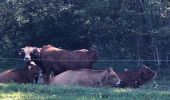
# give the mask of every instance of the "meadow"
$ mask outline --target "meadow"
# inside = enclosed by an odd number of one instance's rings
[[[152,80],[143,86],[137,89],[133,89],[127,88],[123,89],[117,88],[110,88],[106,87],[100,88],[81,87],[75,86],[76,87],[60,86],[51,86],[40,84],[16,84],[12,83],[8,84],[0,84],[0,98],[4,100],[28,100],[28,99],[33,100],[33,99],[40,100],[86,100],[170,100],[170,90],[169,86],[170,82],[168,82],[161,80]]]
[[[97,88],[86,87],[82,87],[74,86],[76,87],[62,86],[52,86],[41,84],[17,84],[13,83],[5,84],[0,83],[0,99],[3,100],[34,100],[32,99],[41,100],[89,100],[170,100],[170,86],[169,88],[170,80],[170,72],[168,68],[159,72],[157,78],[148,82],[139,88],[135,89],[127,88],[113,88],[105,87],[101,88],[95,87]],[[5,70],[7,70],[2,68],[1,71]],[[8,67],[3,67],[6,68]]]

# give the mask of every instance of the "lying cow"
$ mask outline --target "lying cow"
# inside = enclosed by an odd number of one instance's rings
[[[44,77],[46,82],[48,82],[50,74],[53,70],[55,76],[65,71],[70,70],[82,69],[83,68],[91,69],[93,64],[97,61],[98,55],[97,51],[94,49],[87,50],[87,49],[76,50],[70,51],[62,49],[57,48],[50,45],[48,45],[41,48],[29,47],[22,48],[22,50],[25,56],[24,59],[28,60],[28,61],[32,60],[36,62],[39,66],[41,66]],[[33,59],[36,58],[38,59]]]
[[[121,83],[121,81],[117,75],[113,70],[114,69],[110,68],[107,70],[97,70],[85,69],[73,70],[69,70],[62,73],[50,79],[50,80],[49,84],[52,85],[59,85],[76,86],[85,86],[90,87],[103,86],[107,86],[112,87],[119,86]]]
[[[33,83],[34,79],[38,77],[40,69],[35,63],[31,61],[25,68],[12,70],[8,70],[0,73],[0,83],[12,83],[10,82],[19,83]]]
[[[123,85],[122,87],[139,88],[138,87],[142,85],[146,82],[150,80],[155,77],[156,77],[157,73],[156,72],[152,70],[148,67],[144,65],[142,65],[142,67],[136,70],[130,71],[127,70],[127,71],[121,73],[117,73],[117,74],[122,81]]]

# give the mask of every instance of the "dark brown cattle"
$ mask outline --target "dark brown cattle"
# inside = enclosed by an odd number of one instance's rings
[[[40,69],[34,62],[30,62],[29,65],[28,64],[25,68],[13,70],[8,70],[0,73],[0,83],[12,83],[10,82],[19,83],[33,83],[34,79],[37,77],[38,77]]]
[[[130,71],[127,70],[127,71],[121,73],[117,73],[117,74],[121,80],[123,84],[122,88],[123,87],[137,88],[139,87],[145,83],[146,82],[150,80],[155,77],[156,77],[157,73],[156,72],[152,70],[148,67],[144,65],[142,65],[142,67],[136,70]]]
[[[118,77],[116,73],[114,72],[112,68],[107,69],[109,70],[95,70],[87,69],[73,70],[69,70],[62,73],[50,79],[50,80],[49,84],[52,85],[60,85],[77,86],[87,86],[91,87],[102,86],[107,86],[112,87],[119,86],[121,81]]]
[[[57,48],[50,45],[48,45],[41,48],[35,48],[27,47],[23,48],[25,55],[24,59],[27,59],[32,60],[32,58],[38,58],[38,60],[33,60],[40,66],[41,66],[44,78],[45,78],[46,82],[48,82],[50,73],[53,71],[54,73],[54,75],[56,75],[68,70],[83,69],[81,68],[91,69],[93,64],[97,61],[98,55],[97,51],[94,49],[87,50],[87,49],[76,50],[70,51],[62,49]],[[25,52],[29,50],[29,52]],[[29,58],[26,58],[27,57]]]

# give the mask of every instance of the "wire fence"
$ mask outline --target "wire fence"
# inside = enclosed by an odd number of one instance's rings
[[[151,59],[144,60],[146,59],[139,59],[141,60],[137,59],[138,60],[134,59],[107,59],[107,58],[106,56],[103,60],[102,58],[98,59],[97,61],[102,62],[143,62],[141,61],[148,62],[159,62],[157,61],[162,62],[169,62],[170,60],[164,60],[166,59],[159,60],[161,59],[157,60]],[[82,60],[84,59],[80,60],[62,60],[48,59],[41,59],[42,62],[43,60],[46,61],[96,61],[96,60]],[[23,61],[26,59],[18,58],[0,58],[0,60],[23,60]],[[39,59],[30,59],[33,60],[41,60]]]
[[[138,60],[134,59],[114,59],[110,57],[100,57],[97,61],[93,66],[93,69],[106,69],[110,67],[113,67],[114,70],[119,72],[123,72],[125,70],[123,69],[133,70],[138,68],[143,64],[158,72],[159,72],[160,69],[163,69],[163,67],[168,67],[169,69],[170,62],[169,62],[170,60],[163,59],[159,60],[149,59],[136,59]],[[20,68],[18,69],[25,67],[26,60],[25,62],[23,58],[15,58],[1,57],[0,60],[0,72],[8,69],[15,69]],[[69,63],[72,61],[88,61],[86,60],[62,60],[46,59],[41,59],[41,61],[65,61]],[[162,74],[163,76],[167,76],[167,73],[163,72]],[[162,63],[159,66],[158,62]],[[38,59],[32,59],[35,60],[40,60]],[[87,60],[90,61],[95,61],[93,60]]]
[[[113,67],[116,70],[123,71],[125,69],[133,69],[137,68],[141,66],[141,64],[143,64],[151,68],[155,69],[159,70],[157,69],[162,69],[164,67],[169,67],[170,63],[170,60],[166,59],[157,60],[155,59],[115,59],[111,57],[101,57],[96,61],[98,62],[94,63],[93,68],[96,69],[105,69],[109,67]],[[19,58],[11,57],[13,58],[7,57],[1,57],[0,60],[0,69],[16,68],[20,68],[24,66],[26,62],[24,58]],[[61,60],[51,59],[41,59],[42,62],[45,61],[57,62],[61,62],[63,61],[64,63],[73,64],[70,62],[76,62],[74,63],[80,62],[93,61],[95,62],[96,60],[77,59],[73,60],[75,59],[68,60],[70,59],[66,60],[68,59]],[[41,60],[39,59],[31,59],[35,61],[37,60]]]

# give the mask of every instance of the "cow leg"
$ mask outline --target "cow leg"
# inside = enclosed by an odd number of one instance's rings
[[[46,84],[49,84],[50,74],[44,74],[43,77],[44,75],[43,79],[44,78]]]
[[[43,72],[43,78],[46,84],[49,84],[50,74],[50,70],[46,70],[46,72]]]
[[[63,72],[65,71],[61,71],[59,68],[58,70],[58,66],[56,67],[57,69],[52,69],[51,71],[53,72],[53,76],[55,76],[61,73],[62,72]]]
[[[35,84],[39,83],[38,82],[38,77],[35,77]]]

